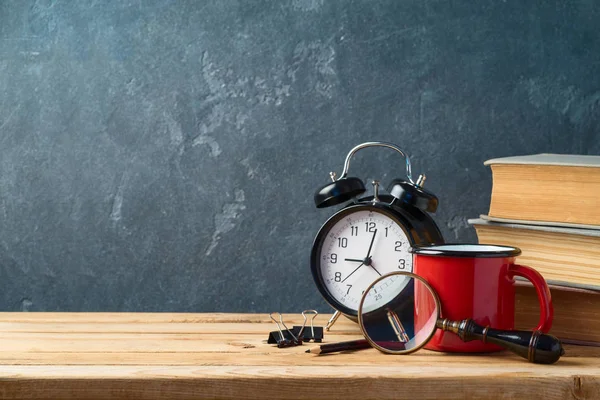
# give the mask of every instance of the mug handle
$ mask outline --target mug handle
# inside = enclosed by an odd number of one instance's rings
[[[546,282],[539,272],[530,267],[514,264],[510,264],[508,270],[508,272],[511,279],[514,275],[523,277],[530,281],[536,289],[538,299],[540,306],[540,318],[539,325],[533,330],[539,330],[547,334],[551,328],[553,319],[554,311],[549,288]]]

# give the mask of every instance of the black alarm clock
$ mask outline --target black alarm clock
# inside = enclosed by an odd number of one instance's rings
[[[429,213],[435,212],[438,205],[437,197],[423,188],[425,177],[421,174],[416,182],[412,180],[410,160],[400,148],[393,144],[382,142],[367,142],[354,147],[347,155],[341,176],[337,179],[335,173],[329,173],[332,181],[317,190],[313,198],[318,209],[350,202],[325,222],[315,237],[311,253],[311,270],[316,286],[323,297],[336,311],[326,326],[327,331],[341,314],[357,321],[359,303],[366,288],[379,277],[394,271],[412,271],[412,254],[408,251],[414,244],[444,244],[443,236]],[[387,186],[387,194],[380,194],[379,181],[373,181],[373,196],[359,197],[367,191],[362,179],[347,176],[350,160],[357,151],[368,147],[383,147],[393,149],[405,158],[407,180],[395,179]],[[385,300],[385,288],[380,288],[380,294],[375,287],[372,307],[376,307],[379,300]]]

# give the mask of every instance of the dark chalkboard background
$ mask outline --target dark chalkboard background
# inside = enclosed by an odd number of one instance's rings
[[[335,210],[313,208],[312,192],[328,180],[329,171],[341,172],[344,157],[352,146],[371,139],[395,142],[412,157],[414,172],[428,174],[427,187],[438,195],[442,204],[435,217],[448,241],[475,241],[476,237],[466,220],[488,211],[491,174],[482,164],[487,158],[542,152],[600,154],[600,6],[597,0],[563,1],[482,0],[431,0],[345,1],[338,0],[214,1],[119,0],[109,1],[4,1],[0,1],[0,300],[1,310],[60,311],[187,311],[291,312],[313,307],[328,311],[313,285],[307,262],[312,240],[321,223]],[[350,169],[354,176],[385,181],[404,176],[403,160],[390,150],[359,151]]]

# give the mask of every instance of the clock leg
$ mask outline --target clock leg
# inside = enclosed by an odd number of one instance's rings
[[[329,320],[326,325],[325,328],[326,331],[329,331],[330,329],[335,323],[339,317],[340,317],[341,313],[340,311],[335,311],[335,312]]]

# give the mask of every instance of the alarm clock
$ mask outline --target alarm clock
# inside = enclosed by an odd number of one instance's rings
[[[383,142],[367,142],[354,147],[347,155],[341,176],[337,178],[335,172],[330,173],[331,182],[318,189],[313,197],[317,209],[348,203],[328,219],[322,226],[314,239],[310,260],[311,272],[320,294],[336,311],[325,327],[329,329],[341,314],[357,322],[359,304],[366,288],[379,277],[394,271],[412,271],[412,255],[408,250],[414,245],[445,243],[442,234],[430,214],[436,211],[438,204],[438,197],[423,188],[425,176],[421,174],[416,182],[412,180],[410,158],[395,144]],[[372,196],[360,197],[367,191],[364,182],[359,178],[347,176],[351,158],[357,151],[369,147],[382,147],[394,150],[405,158],[407,179],[393,179],[387,187],[387,194],[381,193],[379,181],[372,181],[373,192]],[[376,307],[379,300],[386,299],[383,286],[378,294],[375,287],[372,307]]]

